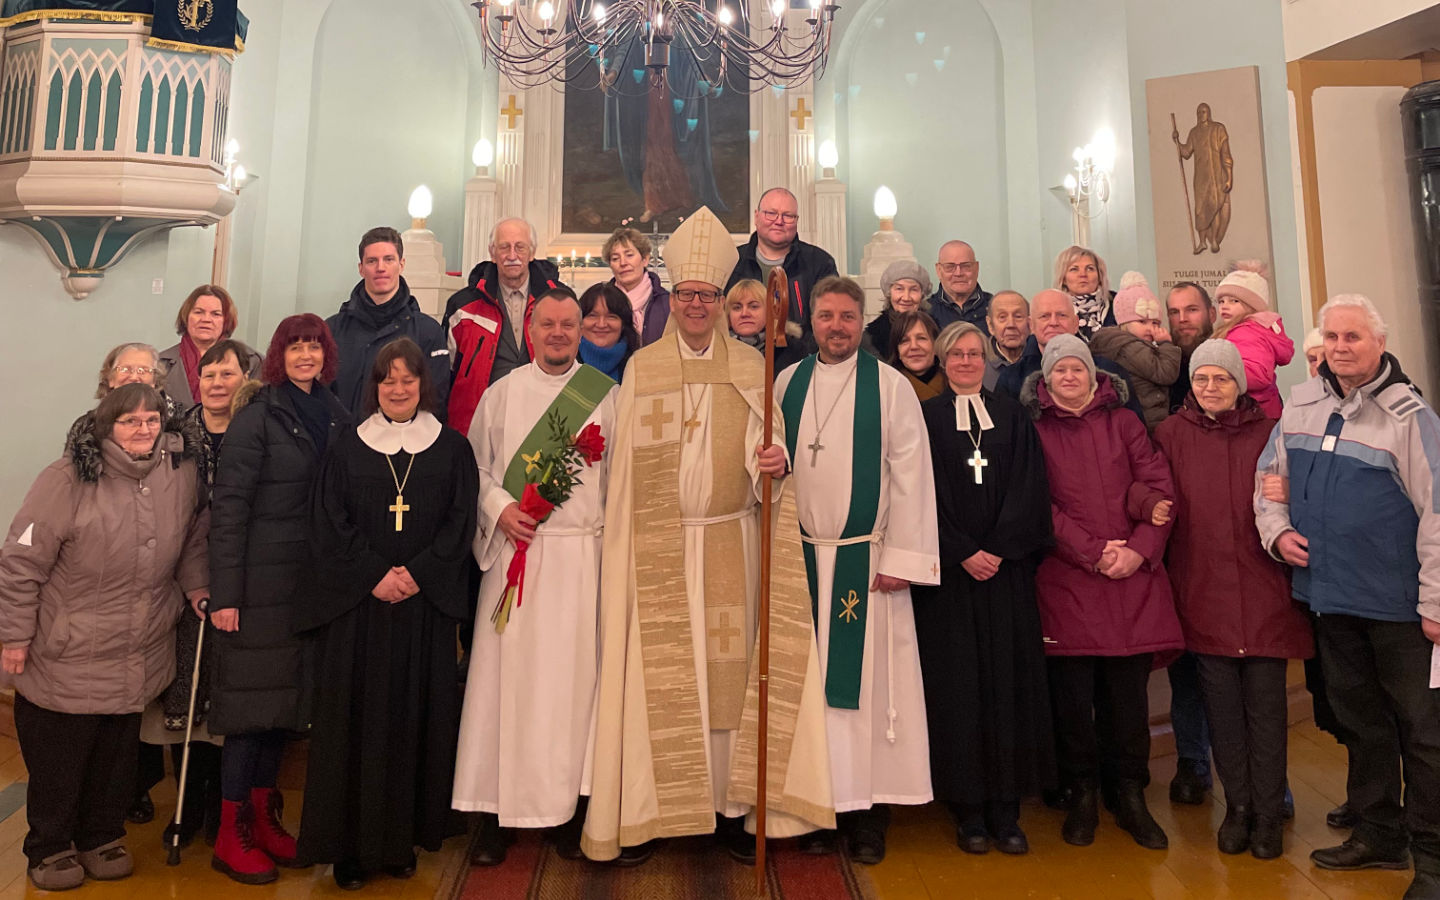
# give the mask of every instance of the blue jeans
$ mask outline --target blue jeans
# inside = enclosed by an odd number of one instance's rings
[[[1185,652],[1168,667],[1168,674],[1172,692],[1170,711],[1177,752],[1180,758],[1202,763],[1208,771],[1210,755],[1209,731],[1203,703],[1197,659],[1193,654]]]

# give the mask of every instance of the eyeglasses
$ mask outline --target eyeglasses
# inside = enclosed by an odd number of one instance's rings
[[[1235,379],[1227,374],[1220,374],[1211,376],[1199,374],[1191,377],[1192,385],[1197,388],[1204,388],[1211,385],[1223,389],[1236,383]]]
[[[503,257],[511,254],[512,252],[517,255],[525,255],[531,251],[531,247],[529,243],[525,242],[510,244],[510,243],[495,245],[493,249],[495,255]]]
[[[114,424],[132,429],[141,430],[158,430],[161,426],[161,420],[158,414],[153,416],[143,417],[129,416],[117,419]]]
[[[156,368],[148,366],[114,366],[111,371],[121,375],[138,375],[142,377],[148,377],[154,374],[158,371]]]
[[[958,271],[963,272],[970,272],[975,270],[978,265],[978,262],[973,262],[953,263],[937,263],[938,267],[942,273],[949,275]]]
[[[783,212],[762,209],[758,211],[765,221],[772,222],[779,221],[785,224],[793,224],[798,221],[799,217],[797,213]]]
[[[947,355],[946,359],[957,359],[963,361],[976,361],[983,360],[985,356],[984,351],[966,351],[952,350]]]
[[[678,289],[673,292],[673,296],[681,303],[689,303],[697,299],[706,305],[713,305],[721,299],[722,294],[718,291],[683,289]]]

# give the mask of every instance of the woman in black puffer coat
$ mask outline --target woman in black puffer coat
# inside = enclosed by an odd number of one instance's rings
[[[209,730],[227,737],[222,753],[222,816],[212,866],[243,883],[264,883],[277,878],[276,865],[295,865],[295,841],[281,822],[282,803],[275,783],[286,735],[307,728],[310,647],[292,628],[293,610],[309,597],[311,570],[309,503],[311,484],[330,440],[349,424],[349,416],[329,388],[338,363],[335,342],[323,321],[310,313],[283,319],[273,336],[262,373],[264,383],[249,404],[235,414],[222,447],[212,499],[211,567],[212,571],[211,620],[217,630]]]

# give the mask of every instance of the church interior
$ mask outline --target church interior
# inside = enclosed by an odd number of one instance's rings
[[[799,238],[822,247],[867,290],[867,311],[880,311],[880,272],[903,258],[931,269],[941,244],[958,238],[973,246],[983,288],[1032,294],[1054,285],[1054,259],[1072,243],[1092,247],[1108,262],[1112,288],[1124,270],[1140,270],[1158,287],[1184,279],[1216,283],[1237,255],[1268,261],[1276,309],[1296,337],[1309,331],[1324,300],[1345,291],[1369,295],[1391,326],[1390,346],[1427,397],[1440,390],[1440,273],[1435,226],[1421,211],[1421,166],[1401,108],[1413,87],[1440,77],[1440,5],[1408,0],[847,0],[834,10],[825,69],[816,77],[744,92],[703,85],[709,102],[676,109],[679,130],[696,142],[702,194],[741,244],[763,191],[781,185],[797,195]],[[0,357],[10,381],[0,439],[0,517],[9,522],[38,472],[54,460],[70,421],[92,405],[97,361],[123,340],[170,345],[176,308],[196,284],[223,284],[239,306],[238,339],[261,348],[282,318],[305,311],[329,316],[349,294],[358,236],[379,224],[404,232],[410,290],[434,316],[486,254],[491,228],[503,217],[524,217],[536,227],[538,250],[577,292],[612,275],[600,251],[610,231],[625,224],[655,237],[658,253],[687,210],[648,210],[626,159],[645,138],[635,104],[608,101],[584,52],[530,83],[499,71],[475,6],[463,0],[243,0],[243,52],[149,50],[149,16],[24,15],[45,3],[5,0],[0,20],[0,226]],[[1322,813],[1345,800],[1345,750],[1313,724],[1298,662],[1290,675],[1290,783],[1297,812],[1278,866],[1214,853],[1213,830],[1225,813],[1219,791],[1202,806],[1171,806],[1165,790],[1176,768],[1163,672],[1151,680],[1151,809],[1172,837],[1168,852],[1140,851],[1112,829],[1087,851],[1060,842],[1057,812],[1027,803],[1033,851],[1019,859],[959,853],[947,815],[935,805],[897,810],[883,864],[771,874],[770,893],[784,897],[1361,898],[1401,896],[1406,873],[1321,871],[1306,856],[1335,838]],[[747,896],[747,873],[681,868],[675,882],[618,881],[597,865],[540,889],[538,848],[481,877],[467,871],[463,837],[423,857],[415,878],[369,884],[371,897]],[[244,888],[211,871],[198,844],[177,869],[165,866],[159,836],[173,787],[156,789],[157,822],[131,828],[136,877],[83,889],[93,897],[319,897],[338,893],[322,870],[284,873],[274,885]],[[1202,200],[1199,168],[1176,150],[1198,120],[1194,98],[1210,99],[1235,152],[1235,217],[1223,246],[1183,227]],[[29,896],[23,852],[25,776],[6,695],[0,698],[0,897]],[[287,757],[281,787],[299,791],[304,748]],[[1306,379],[1304,356],[1279,371],[1282,391]],[[776,0],[802,32],[811,0]],[[113,106],[97,99],[113,75],[127,95]],[[689,877],[736,883],[712,893]],[[148,92],[131,106],[130,85],[145,80]],[[620,66],[619,82],[650,77]],[[809,865],[778,852],[774,866]],[[512,0],[534,16],[541,3]]]

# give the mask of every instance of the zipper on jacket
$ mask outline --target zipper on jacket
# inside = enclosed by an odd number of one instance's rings
[[[481,334],[477,342],[474,352],[467,362],[461,377],[468,377],[475,361],[478,357],[483,346],[485,335]]]

